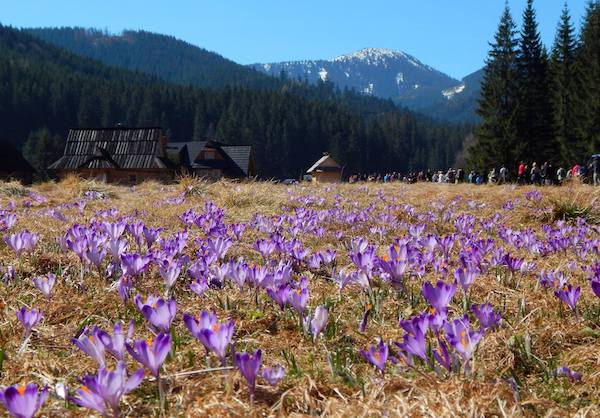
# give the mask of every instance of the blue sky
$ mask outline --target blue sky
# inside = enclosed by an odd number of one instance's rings
[[[330,58],[365,47],[382,47],[402,50],[415,56],[425,63],[459,79],[482,66],[504,5],[504,0],[229,0],[2,0],[0,23],[20,27],[55,26],[73,26],[94,27],[116,32],[126,29],[142,29],[171,35],[216,52],[239,63],[272,62],[285,60]],[[535,0],[543,40],[547,46],[551,45],[563,4],[563,0]],[[568,0],[572,16],[578,28],[584,13],[587,0]],[[519,24],[527,0],[509,0],[514,17]]]

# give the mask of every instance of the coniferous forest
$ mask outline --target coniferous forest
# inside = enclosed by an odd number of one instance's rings
[[[225,143],[250,144],[255,148],[257,167],[260,177],[298,177],[325,151],[331,152],[346,168],[346,172],[389,171],[406,171],[428,167],[442,168],[452,164],[470,127],[441,123],[397,107],[390,101],[367,97],[350,91],[339,91],[328,82],[314,86],[294,80],[277,79],[274,87],[223,86],[212,88],[172,84],[149,75],[108,66],[43,42],[26,32],[0,26],[0,139],[12,141],[23,147],[24,155],[39,169],[43,169],[62,153],[62,144],[70,127],[112,126],[121,123],[131,126],[160,126],[166,129],[168,139],[178,141],[209,137]]]
[[[565,5],[557,29],[554,43],[550,51],[541,43],[533,0],[529,0],[523,16],[522,29],[518,31],[507,5],[491,46],[485,68],[478,111],[482,121],[475,131],[476,142],[468,151],[469,159],[472,166],[480,170],[485,170],[503,165],[514,171],[520,161],[541,163],[547,161],[567,167],[577,163],[585,163],[592,153],[600,152],[600,1],[590,1],[579,35]]]

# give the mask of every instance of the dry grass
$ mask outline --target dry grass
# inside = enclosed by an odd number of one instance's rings
[[[310,276],[311,307],[327,302],[336,330],[315,345],[298,330],[296,319],[290,312],[282,312],[263,294],[255,307],[253,295],[235,289],[211,290],[201,299],[186,290],[187,279],[180,278],[175,294],[179,307],[173,330],[178,339],[177,349],[165,368],[168,379],[168,414],[174,416],[298,416],[315,415],[338,416],[599,416],[600,391],[600,303],[591,291],[583,273],[575,271],[569,281],[582,285],[579,320],[562,309],[554,295],[539,288],[533,275],[525,276],[517,290],[500,282],[492,270],[477,280],[472,290],[472,302],[489,302],[503,311],[504,327],[484,337],[477,351],[474,373],[443,378],[423,368],[416,370],[393,370],[382,379],[356,352],[374,342],[377,336],[399,341],[403,334],[398,324],[398,313],[405,317],[416,313],[424,307],[423,301],[413,309],[407,301],[388,296],[379,315],[371,321],[365,335],[356,330],[366,301],[357,289],[347,288],[340,302],[337,287],[322,273],[299,272]],[[371,219],[389,210],[400,219],[415,220],[400,210],[385,209],[387,205],[409,203],[421,214],[457,199],[458,212],[469,213],[482,220],[501,212],[503,222],[515,229],[533,228],[540,237],[542,223],[569,217],[556,208],[567,202],[576,210],[584,209],[592,223],[599,212],[599,191],[583,185],[541,189],[543,201],[530,203],[523,196],[530,188],[418,184],[307,186],[288,187],[266,183],[208,183],[186,177],[172,187],[149,182],[130,189],[71,178],[58,183],[44,183],[31,188],[48,199],[27,209],[21,203],[28,198],[28,191],[14,184],[0,184],[0,204],[5,207],[13,199],[17,204],[18,223],[13,231],[25,229],[39,233],[42,238],[34,254],[18,261],[4,243],[0,243],[0,266],[13,265],[19,270],[19,279],[0,287],[0,349],[7,355],[0,371],[0,385],[31,381],[52,385],[61,382],[76,388],[78,377],[95,370],[95,363],[69,343],[85,324],[96,324],[107,330],[115,320],[136,319],[136,338],[146,337],[142,316],[130,305],[126,312],[117,295],[94,271],[87,274],[85,290],[78,283],[79,261],[73,253],[60,253],[55,239],[74,223],[87,224],[98,209],[118,208],[120,217],[135,214],[148,225],[165,227],[171,233],[183,228],[178,216],[190,207],[201,213],[205,201],[210,200],[225,209],[226,222],[248,222],[256,213],[273,216],[303,205],[289,196],[313,195],[324,198],[322,205],[315,203],[310,209],[332,208],[339,193],[342,207],[350,209],[371,207]],[[282,363],[288,374],[277,388],[259,386],[256,403],[251,407],[242,378],[234,371],[180,375],[184,372],[217,366],[215,358],[207,358],[201,344],[192,337],[182,323],[181,313],[212,309],[222,318],[234,318],[236,351],[262,348],[264,364]],[[388,231],[383,236],[369,235],[368,226],[333,224],[322,238],[300,236],[306,247],[314,251],[329,247],[338,249],[339,265],[350,264],[344,244],[349,236],[366,234],[381,255],[394,238],[404,235],[406,230]],[[131,416],[157,416],[157,397],[153,383],[146,381],[136,391],[126,397],[123,411]],[[46,318],[36,329],[25,354],[16,358],[22,331],[14,313],[23,305],[43,309]],[[82,214],[76,209],[64,209],[68,225],[45,214],[49,208],[81,198],[89,190],[100,192],[108,199],[90,201]],[[31,277],[59,270],[71,266],[57,281],[51,301],[46,301],[31,283]],[[42,410],[48,416],[88,416],[88,411],[51,396]],[[261,262],[251,245],[262,234],[248,229],[241,242],[234,245],[227,256]],[[548,376],[547,370],[564,364],[583,374],[582,383],[574,384]],[[565,268],[569,260],[558,254],[541,259],[522,253],[541,268]],[[140,293],[162,293],[162,281],[153,267],[140,286]],[[344,371],[334,374],[327,357],[336,352],[346,360]],[[186,201],[180,205],[165,204],[164,198],[186,193]],[[519,402],[506,381],[510,376],[519,379]],[[294,356],[299,370],[293,370],[284,358],[284,351]],[[432,231],[453,232],[449,225],[429,225]],[[193,238],[202,234],[196,229],[190,231],[189,254],[193,255]],[[530,338],[533,361],[520,342]],[[507,212],[501,208],[509,200],[515,201],[515,209]],[[335,235],[337,228],[345,228],[346,238],[340,241]],[[414,278],[410,286],[417,293],[422,281]],[[424,279],[434,281],[438,277],[430,271]],[[459,302],[450,309],[460,314]],[[386,201],[377,194],[381,189]]]

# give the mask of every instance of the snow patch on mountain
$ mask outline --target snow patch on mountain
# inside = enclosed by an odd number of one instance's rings
[[[465,89],[466,86],[465,83],[462,83],[458,85],[449,89],[442,90],[442,94],[447,100],[451,100],[453,98],[458,94],[462,93]]]
[[[324,82],[327,80],[328,72],[325,68],[321,68],[318,73],[321,80]]]

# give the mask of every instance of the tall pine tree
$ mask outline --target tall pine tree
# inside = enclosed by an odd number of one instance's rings
[[[548,85],[549,81],[548,70],[548,58],[546,50],[541,41],[532,0],[528,0],[523,17],[523,23],[516,60],[517,66],[517,84],[519,95],[519,103],[516,120],[517,133],[519,141],[526,145],[524,149],[517,155],[518,159],[534,160],[539,159],[548,159],[555,156],[554,136],[552,130],[553,122]]]
[[[481,92],[477,112],[483,121],[476,131],[477,141],[469,151],[469,163],[480,170],[486,170],[503,165],[514,167],[516,160],[522,153],[521,144],[518,140],[515,122],[517,103],[516,67],[515,62],[517,44],[515,38],[516,28],[507,3],[491,47],[484,71],[484,76],[481,86]]]
[[[551,79],[550,90],[553,113],[555,139],[560,151],[560,156],[563,163],[570,164],[578,160],[583,151],[580,146],[584,141],[584,135],[580,121],[580,110],[583,104],[578,94],[578,75],[582,69],[576,63],[577,43],[567,4],[565,4],[558,27],[552,52],[550,69]]]
[[[577,93],[582,99],[580,123],[582,129],[585,134],[580,143],[581,154],[577,155],[577,161],[582,162],[592,153],[600,151],[600,1],[596,0],[589,3],[581,34],[581,46],[577,60],[582,69],[579,74],[579,88]]]

